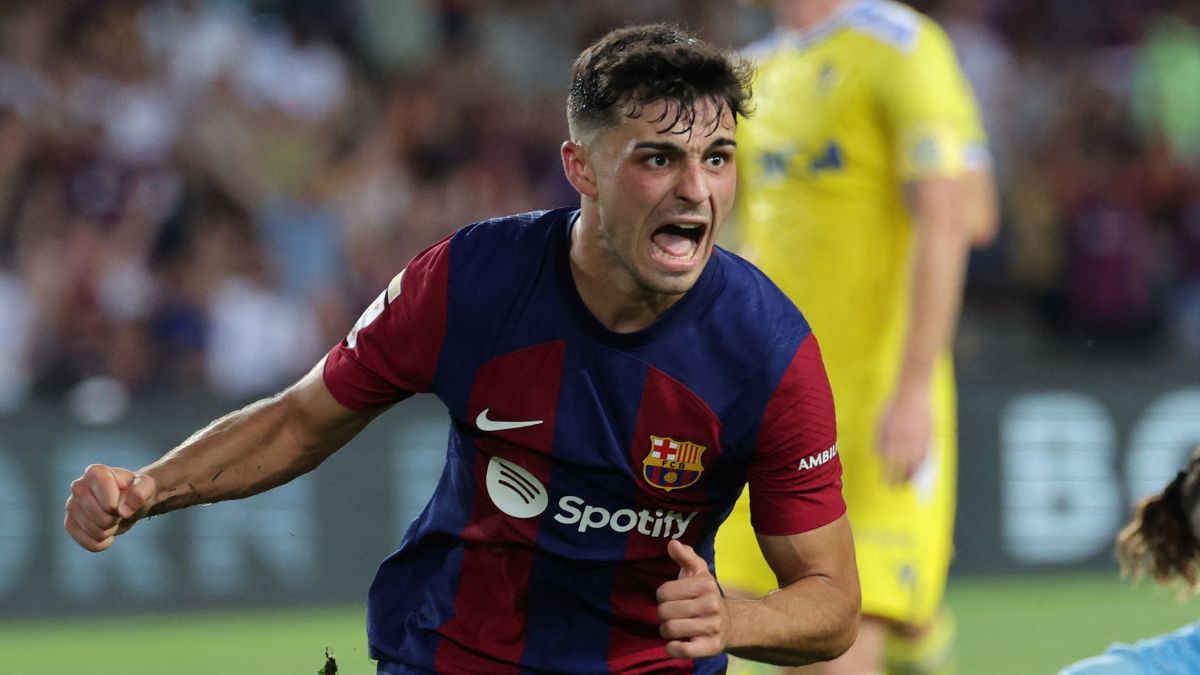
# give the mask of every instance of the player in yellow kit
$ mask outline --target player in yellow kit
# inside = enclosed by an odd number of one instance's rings
[[[885,645],[891,640],[930,673],[953,669],[952,644],[939,612],[952,549],[956,467],[955,392],[949,346],[956,323],[969,247],[993,237],[996,219],[990,157],[974,99],[944,32],[931,19],[891,0],[775,0],[776,32],[746,51],[756,64],[755,115],[739,128],[739,232],[743,250],[800,306],[821,342],[835,399],[839,449],[862,586],[864,620],[855,646],[838,661],[819,667],[820,673],[883,673]],[[776,583],[759,556],[743,500],[717,536],[717,570],[723,586],[762,594]]]

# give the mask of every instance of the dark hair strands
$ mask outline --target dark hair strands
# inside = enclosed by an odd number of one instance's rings
[[[1142,500],[1135,509],[1134,516],[1117,537],[1117,556],[1124,574],[1136,580],[1146,573],[1159,584],[1168,584],[1176,580],[1182,580],[1181,598],[1195,594],[1200,577],[1200,542],[1193,533],[1188,515],[1184,506],[1183,490],[1187,472],[1180,472],[1160,494],[1150,496]]]
[[[572,67],[572,81],[567,107],[568,117],[573,127],[602,128],[616,123],[614,109],[625,107],[624,115],[633,118],[639,117],[647,105],[661,100],[668,104],[660,116],[650,121],[682,134],[691,132],[695,120],[697,103],[710,100],[718,113],[709,132],[714,131],[725,111],[742,118],[749,114],[750,82],[753,72],[749,63],[732,57],[675,26],[662,24],[621,28],[608,34],[583,53]]]

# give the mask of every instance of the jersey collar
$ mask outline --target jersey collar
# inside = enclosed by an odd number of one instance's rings
[[[790,45],[800,47],[809,45],[827,36],[842,26],[846,18],[861,4],[862,0],[846,0],[825,18],[813,25],[803,29],[779,28],[776,32],[777,37],[780,41]]]

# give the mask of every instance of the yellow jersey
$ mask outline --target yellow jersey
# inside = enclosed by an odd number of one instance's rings
[[[986,140],[974,99],[944,32],[935,22],[906,6],[887,0],[850,0],[832,16],[806,32],[780,30],[746,50],[756,65],[752,116],[738,128],[739,202],[737,225],[744,253],[764,270],[803,311],[820,340],[835,392],[870,382],[872,388],[891,388],[901,355],[909,310],[911,226],[903,189],[906,183],[926,177],[955,175],[965,167],[989,162]]]
[[[986,166],[990,159],[976,104],[945,33],[932,20],[892,0],[848,0],[831,17],[804,32],[780,30],[746,51],[756,65],[752,116],[738,126],[739,199],[737,222],[744,250],[803,311],[820,342],[835,401],[839,452],[844,466],[843,491],[854,530],[864,614],[926,626],[938,611],[952,550],[956,441],[953,371],[948,351],[938,359],[933,379],[934,431],[929,454],[911,482],[893,486],[885,479],[883,462],[874,450],[878,416],[894,390],[909,322],[912,224],[905,200],[905,185],[929,177],[955,176],[970,166]],[[717,561],[722,583],[761,594],[776,582],[755,548],[743,500],[717,535]]]

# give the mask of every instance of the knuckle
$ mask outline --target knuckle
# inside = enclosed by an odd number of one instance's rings
[[[685,642],[679,643],[676,656],[680,658],[690,659],[698,656],[695,644],[694,642]]]
[[[660,631],[664,638],[671,640],[680,640],[689,637],[681,622],[677,620],[673,620],[660,625]]]

